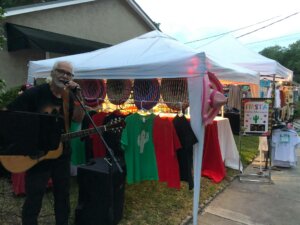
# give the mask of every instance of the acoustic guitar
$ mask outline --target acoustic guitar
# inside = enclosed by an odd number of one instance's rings
[[[5,169],[13,173],[17,173],[24,172],[32,167],[41,161],[49,159],[55,159],[62,155],[63,151],[63,142],[72,138],[81,137],[87,136],[91,134],[97,133],[97,129],[101,132],[113,131],[114,132],[120,132],[125,125],[124,119],[119,118],[109,122],[105,125],[94,128],[68,133],[62,134],[61,137],[61,141],[57,149],[48,151],[47,153],[41,156],[26,156],[12,155],[8,155],[0,156],[0,161]]]

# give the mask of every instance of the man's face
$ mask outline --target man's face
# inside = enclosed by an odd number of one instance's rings
[[[62,63],[58,63],[57,67],[54,71],[53,70],[51,74],[52,78],[52,81],[56,86],[60,88],[64,88],[65,87],[65,83],[72,80],[73,75],[72,72],[72,67],[69,63],[65,62],[60,62]]]

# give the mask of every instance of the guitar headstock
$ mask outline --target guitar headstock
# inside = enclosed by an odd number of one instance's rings
[[[119,117],[117,118],[115,118],[108,122],[105,126],[105,130],[104,130],[105,132],[109,131],[115,133],[120,133],[122,131],[126,124],[125,125],[125,120],[123,118]]]

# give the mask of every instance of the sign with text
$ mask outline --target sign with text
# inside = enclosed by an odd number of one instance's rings
[[[265,135],[269,135],[271,131],[272,113],[272,99],[270,98],[246,98],[242,99],[242,112],[241,123],[242,127],[241,130],[245,133],[243,134]]]

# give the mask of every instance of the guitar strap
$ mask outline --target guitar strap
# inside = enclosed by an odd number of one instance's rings
[[[69,95],[69,90],[65,90],[63,93],[62,97],[63,99],[63,107],[64,117],[64,121],[66,133],[69,131],[70,124],[69,123],[69,100],[70,96]]]

